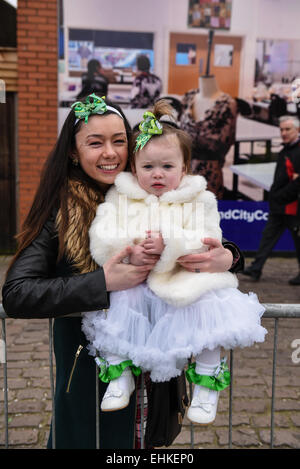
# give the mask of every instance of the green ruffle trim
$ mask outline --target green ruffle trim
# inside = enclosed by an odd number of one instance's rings
[[[139,376],[141,373],[141,368],[135,366],[132,362],[132,360],[128,360],[124,361],[117,365],[109,365],[103,358],[99,358],[96,360],[100,370],[99,377],[102,382],[108,383],[113,380],[121,376],[124,370],[128,367],[130,367],[132,372],[135,376]]]
[[[188,381],[192,383],[206,387],[213,390],[220,391],[226,388],[230,385],[230,373],[228,367],[223,359],[220,364],[216,369],[213,376],[201,375],[197,374],[195,370],[196,363],[190,364],[186,372],[186,376]]]

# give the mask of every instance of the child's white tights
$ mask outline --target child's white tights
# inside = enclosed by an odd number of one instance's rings
[[[213,350],[204,349],[200,354],[194,357],[196,362],[196,366],[195,370],[197,374],[201,375],[205,375],[212,376],[215,370],[220,363],[220,347]],[[106,354],[104,358],[105,358],[109,365],[116,365],[127,359],[118,355],[110,354]]]
[[[203,386],[195,384],[191,403],[186,416],[193,422],[206,425],[213,422],[216,414],[219,394],[219,392]],[[197,375],[202,375],[213,376],[216,369],[220,363],[220,349],[219,347],[211,351],[206,349],[200,354],[194,357],[196,364],[195,371]]]
[[[130,397],[135,388],[135,384],[133,376],[131,372],[130,368],[126,368],[123,372],[118,378],[111,380],[102,399],[101,406],[101,411],[113,411],[121,409],[125,407],[129,404]],[[102,357],[105,358],[109,365],[117,365],[124,361],[124,358],[116,355],[107,355]]]
[[[212,376],[215,370],[220,363],[220,353],[221,355],[220,347],[217,348],[213,350],[204,349],[199,355],[195,356],[196,367],[195,370],[197,374],[201,375],[205,375]]]
[[[131,373],[129,368],[127,369],[127,367],[119,378],[117,378],[119,387],[123,390],[125,391],[130,387],[132,382],[132,378]],[[108,354],[104,356],[109,365],[117,365],[126,360],[126,358],[116,355],[110,354]],[[126,369],[127,371],[125,374]]]
[[[103,353],[102,355],[108,363],[110,365],[117,365],[126,360],[126,358],[117,355],[111,354],[105,354]]]
[[[190,420],[202,424],[206,424],[212,422],[215,417],[218,399],[218,392],[208,388],[198,385],[194,386],[193,398],[187,415]],[[134,389],[134,380],[129,368],[124,371],[120,377],[113,380],[109,383],[101,404],[102,411],[111,411],[121,409],[128,405],[130,396]],[[195,356],[196,366],[195,368],[196,374],[201,375],[213,376],[214,372],[220,361],[220,347],[211,351],[206,348],[202,353]],[[124,357],[112,354],[105,354],[105,358],[109,365],[117,365],[124,361]]]

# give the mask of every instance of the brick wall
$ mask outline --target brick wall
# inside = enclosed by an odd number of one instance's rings
[[[18,61],[18,169],[19,173],[18,208],[17,216],[19,224],[23,222],[32,202],[34,194],[38,184],[42,166],[57,137],[57,92],[58,82],[57,78],[58,56],[58,33],[57,0],[38,1],[30,0],[19,0],[17,12],[17,39]]]

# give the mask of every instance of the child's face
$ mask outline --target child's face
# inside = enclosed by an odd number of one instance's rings
[[[137,153],[133,172],[137,178],[140,186],[149,193],[160,197],[162,194],[178,187],[185,172],[183,157],[179,143],[176,135],[169,135],[151,139],[144,147],[144,148]]]

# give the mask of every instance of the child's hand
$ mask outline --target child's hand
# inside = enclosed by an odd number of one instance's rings
[[[132,247],[132,252],[129,257],[129,263],[137,266],[139,265],[143,265],[146,263],[144,262],[145,252],[144,247],[141,245],[136,245]]]
[[[131,248],[131,254],[129,257],[129,263],[137,266],[141,265],[145,265],[149,266],[151,271],[151,266],[153,268],[159,259],[159,257],[160,256],[147,253],[145,249],[144,250],[143,242],[139,244],[132,247]]]
[[[164,242],[162,236],[160,232],[147,231],[146,234],[147,234],[147,238],[142,243],[146,253],[149,254],[155,254],[160,255],[165,247]]]

